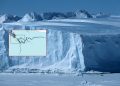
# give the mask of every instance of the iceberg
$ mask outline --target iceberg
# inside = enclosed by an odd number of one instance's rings
[[[120,52],[120,31],[118,21],[111,19],[102,19],[100,20],[96,19],[55,19],[51,20],[42,21],[26,22],[18,22],[2,23],[0,26],[0,70],[3,72],[39,72],[44,73],[42,72],[53,73],[72,73],[88,71],[92,70],[96,71],[105,72],[120,72],[120,67],[117,65],[120,65],[120,61],[119,59],[120,55],[119,50]],[[47,56],[10,56],[8,55],[9,43],[8,39],[9,31],[12,30],[21,30],[19,29],[28,30],[34,30],[43,29],[47,30]]]

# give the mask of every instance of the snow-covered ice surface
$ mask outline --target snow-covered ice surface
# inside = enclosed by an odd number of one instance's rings
[[[120,74],[101,74],[103,75],[97,74],[86,74],[82,76],[70,75],[58,75],[44,74],[46,75],[42,74],[43,75],[39,74],[15,74],[4,73],[0,74],[0,86],[120,86]]]
[[[1,72],[40,72],[55,73],[59,72],[66,73],[72,73],[90,70],[105,72],[120,72],[120,66],[119,68],[120,62],[120,33],[120,23],[119,25],[120,20],[119,18],[109,17],[109,18],[89,19],[61,19],[47,20],[32,22],[20,22],[4,23],[0,25],[0,68]],[[23,29],[29,30],[42,29],[46,29],[47,31],[47,56],[45,57],[12,57],[8,56],[8,38],[9,30],[13,30],[14,29],[18,29],[16,30]]]

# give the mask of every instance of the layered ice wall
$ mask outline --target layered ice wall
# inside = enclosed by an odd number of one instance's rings
[[[9,67],[9,62],[8,53],[7,48],[8,50],[8,42],[7,38],[6,31],[1,28],[0,31],[0,68],[1,70],[5,69]]]
[[[65,32],[57,30],[47,29],[47,56],[41,57],[14,57],[8,56],[8,36],[10,28],[2,27],[0,32],[1,36],[0,42],[1,44],[0,48],[1,55],[0,60],[1,58],[0,69],[7,69],[12,68],[10,69],[24,68],[33,69],[50,70],[58,70],[66,72],[70,71],[79,70],[83,71],[85,68],[84,61],[84,57],[82,51],[82,45],[83,47],[81,36],[80,34]],[[36,29],[34,28],[26,27],[28,28],[22,28],[25,29]],[[12,27],[11,31],[13,29]]]

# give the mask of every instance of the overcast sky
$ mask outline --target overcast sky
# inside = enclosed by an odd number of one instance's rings
[[[38,13],[43,12],[51,12],[55,11],[56,12],[73,11],[81,9],[85,9],[90,12],[95,13],[93,12],[98,12],[102,11],[103,12],[116,14],[120,14],[120,0],[0,0],[0,13],[5,13],[19,15],[23,15],[28,12],[33,12],[33,11]]]

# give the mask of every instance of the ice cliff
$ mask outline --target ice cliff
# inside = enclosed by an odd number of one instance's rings
[[[77,34],[65,32],[53,30],[49,29],[47,35],[47,56],[45,57],[12,57],[8,56],[8,32],[9,32],[7,28],[2,28],[1,30],[1,34],[0,45],[1,43],[0,49],[1,55],[0,57],[1,61],[0,68],[2,69],[6,69],[10,67],[17,68],[25,68],[36,69],[51,70],[58,69],[62,71],[75,70],[80,69],[81,71],[84,70],[85,66],[84,64],[84,60],[82,52],[82,45],[83,47],[82,40],[80,34]]]

